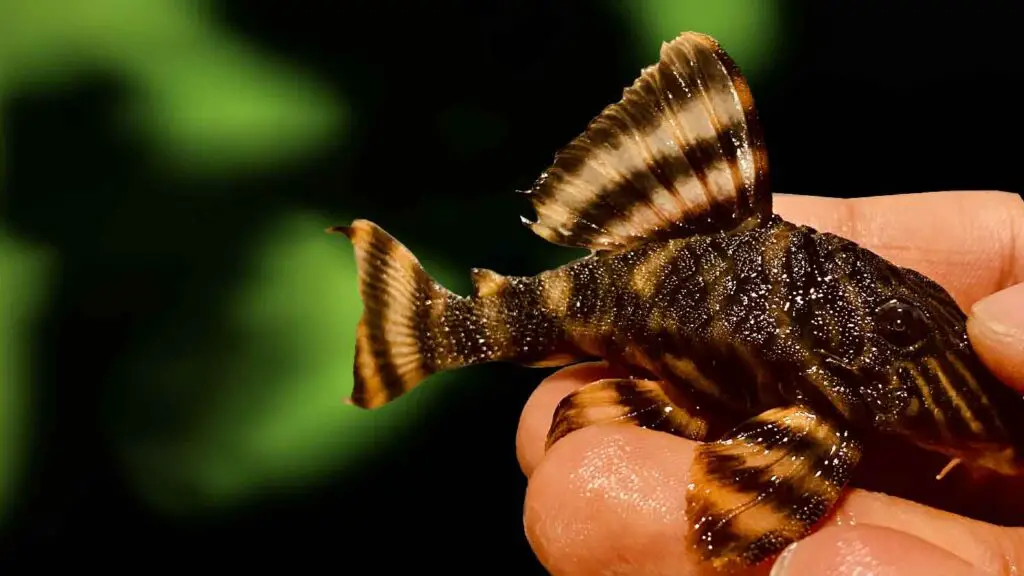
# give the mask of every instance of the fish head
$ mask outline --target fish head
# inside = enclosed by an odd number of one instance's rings
[[[952,295],[936,282],[914,270],[897,266],[865,250],[850,271],[850,309],[855,309],[856,355],[842,365],[858,384],[856,392],[874,429],[900,435],[916,444],[973,465],[1009,475],[1024,474],[1024,396],[997,379],[982,362],[968,338],[967,317]]]

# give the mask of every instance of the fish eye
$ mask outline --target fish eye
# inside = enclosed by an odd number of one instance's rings
[[[900,300],[891,300],[876,308],[875,315],[878,326],[877,333],[893,346],[903,349],[913,348],[925,340],[930,330],[927,318],[922,310],[916,306]]]

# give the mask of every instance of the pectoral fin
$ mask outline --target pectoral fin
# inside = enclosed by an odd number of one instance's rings
[[[692,543],[704,560],[721,569],[752,566],[780,552],[791,543],[804,537],[835,505],[861,455],[861,445],[848,431],[804,408],[789,407],[769,410],[737,427],[717,442],[702,444],[696,451],[688,497],[688,515],[693,522]]]
[[[679,406],[671,401],[655,381],[637,379],[604,379],[589,384],[575,391],[563,399],[556,409],[546,443],[548,448],[571,432],[590,426],[600,424],[621,423],[668,433],[693,440],[703,439],[707,431],[707,421],[692,411]]]

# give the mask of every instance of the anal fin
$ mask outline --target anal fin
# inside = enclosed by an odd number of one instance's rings
[[[639,379],[603,379],[584,386],[565,397],[556,408],[547,440],[547,448],[574,431],[593,425],[619,423],[667,433],[693,440],[702,440],[707,433],[708,425],[706,420],[693,412],[672,402],[655,381]]]
[[[861,444],[848,431],[804,408],[787,407],[769,410],[739,425],[719,441],[700,445],[695,454],[688,498],[688,514],[693,524],[691,540],[701,558],[720,570],[753,566],[780,552],[791,543],[806,536],[834,507],[861,456]]]

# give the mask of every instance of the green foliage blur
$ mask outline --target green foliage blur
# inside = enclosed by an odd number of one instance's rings
[[[135,102],[124,113],[125,125],[144,132],[151,140],[151,145],[182,171],[205,170],[230,173],[257,169],[268,170],[306,154],[343,130],[345,109],[338,95],[331,94],[301,70],[241,42],[211,20],[211,3],[204,0],[99,0],[71,3],[58,0],[1,0],[0,4],[3,26],[0,36],[0,95],[19,90],[55,90],[95,70],[120,74],[135,92]]]
[[[635,22],[636,29],[640,32],[640,56],[652,61],[656,58],[659,41],[671,39],[684,30],[700,31],[715,37],[743,69],[746,76],[753,80],[769,69],[775,51],[784,39],[781,19],[777,13],[778,7],[774,1],[744,0],[720,0],[713,2],[696,2],[660,0],[641,0],[619,3],[618,7],[625,17]]]
[[[140,405],[159,403],[182,389],[183,385],[217,392],[203,395],[205,404],[179,435],[159,440],[148,438],[130,442],[123,450],[130,470],[146,497],[168,513],[181,513],[192,508],[231,504],[276,485],[294,485],[335,472],[363,450],[384,444],[394,427],[408,422],[411,411],[422,410],[426,399],[420,395],[375,414],[342,404],[351,387],[355,326],[361,314],[351,250],[342,237],[321,233],[331,222],[310,214],[296,212],[282,215],[257,244],[243,269],[244,282],[216,321],[225,344],[192,352],[187,360],[176,354],[165,354],[165,341],[141,342],[124,376],[127,382],[148,382],[149,393],[137,399]]]
[[[343,239],[322,233],[326,226],[347,221],[358,214],[322,215],[286,208],[261,233],[238,268],[237,288],[222,300],[225,304],[206,325],[209,331],[188,342],[166,341],[161,325],[175,319],[157,320],[153,339],[134,342],[117,379],[125,393],[109,421],[126,476],[144,500],[168,514],[182,514],[245,502],[269,486],[308,484],[353,464],[380,447],[445,394],[443,384],[372,415],[342,404],[351,387],[354,328],[360,313],[351,249]],[[352,115],[345,97],[297,66],[235,36],[216,22],[212,2],[173,0],[0,0],[0,103],[22,95],[61,91],[97,71],[123,80],[130,96],[118,116],[121,128],[149,148],[166,169],[199,180],[268,175],[323,151],[328,144],[345,141]],[[37,323],[54,280],[51,270],[63,255],[11,233],[0,216],[0,517],[27,481],[21,470],[34,428],[32,357],[36,356]],[[763,46],[773,41],[772,3],[747,0],[714,3],[645,0],[617,5],[633,21],[641,64],[648,64],[660,44],[687,28],[718,35],[749,74],[758,74],[771,60]],[[465,271],[451,269],[427,247],[414,249],[434,274],[456,286],[465,283]],[[166,422],[139,421],[156,406],[170,413]],[[0,198],[20,193],[3,185]]]
[[[32,327],[38,316],[39,308],[44,304],[49,276],[50,255],[40,249],[31,247],[12,238],[0,227],[0,520],[14,495],[18,477],[30,439],[31,387],[28,367],[31,354]]]

